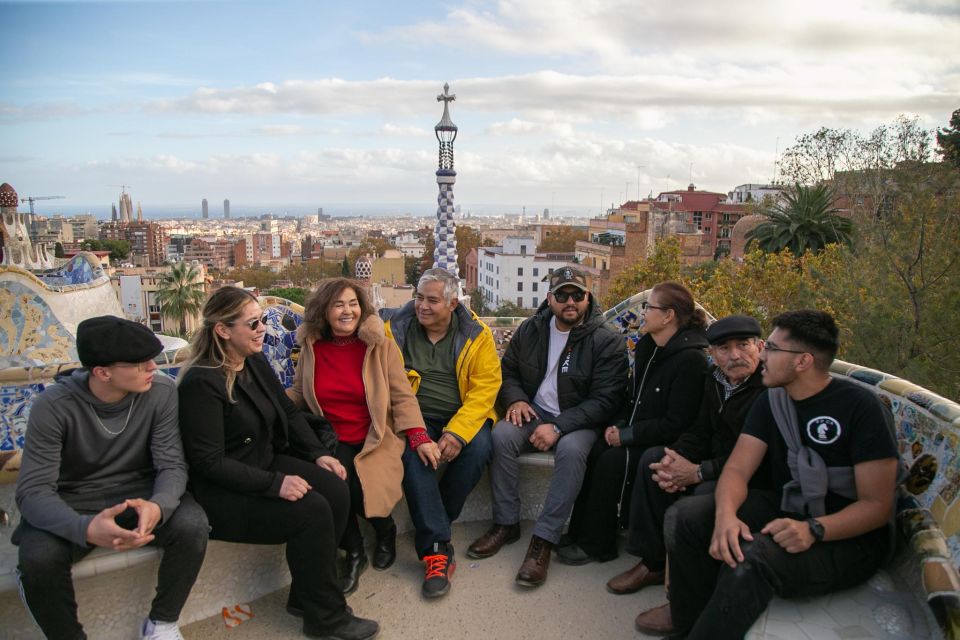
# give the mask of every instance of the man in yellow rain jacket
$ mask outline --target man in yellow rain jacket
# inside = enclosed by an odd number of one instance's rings
[[[419,281],[415,299],[399,309],[381,311],[386,323],[386,333],[395,340],[401,351],[426,424],[427,432],[423,437],[435,440],[440,448],[442,463],[449,465],[440,481],[436,469],[423,464],[413,448],[419,443],[411,443],[403,455],[404,471],[403,488],[416,531],[415,544],[418,555],[427,564],[422,592],[425,597],[439,597],[448,593],[455,564],[450,525],[459,516],[466,499],[479,480],[490,458],[492,450],[491,429],[496,417],[494,405],[501,383],[500,363],[491,330],[458,301],[458,278],[443,269],[435,268],[426,271]]]

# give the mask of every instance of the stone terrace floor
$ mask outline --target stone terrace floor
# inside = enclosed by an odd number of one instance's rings
[[[531,523],[524,522],[524,537],[495,556],[478,562],[465,557],[466,546],[483,532],[489,523],[473,522],[454,526],[454,541],[458,562],[450,594],[438,601],[426,601],[419,594],[422,569],[412,549],[412,533],[399,536],[397,563],[384,573],[367,569],[349,603],[358,615],[377,619],[381,625],[380,640],[453,640],[479,638],[548,639],[642,638],[633,625],[634,616],[642,610],[665,602],[663,589],[655,586],[633,595],[615,596],[605,591],[605,581],[631,566],[636,559],[626,554],[609,563],[571,567],[552,561],[548,582],[537,590],[526,590],[514,584],[513,578],[526,549]],[[900,640],[941,637],[927,606],[921,604],[906,585],[885,570],[860,587],[823,598],[785,601],[776,599],[747,636],[751,640],[817,640],[874,638]],[[284,611],[286,588],[250,603],[255,617],[229,630],[219,616],[190,624],[182,630],[188,640],[249,640],[302,638],[300,621]]]

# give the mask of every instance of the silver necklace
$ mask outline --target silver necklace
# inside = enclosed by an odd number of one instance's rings
[[[122,428],[116,432],[110,431],[103,423],[92,404],[88,402],[100,427],[107,433],[114,437],[123,433],[127,427],[137,398],[135,395],[131,401],[127,416]]]

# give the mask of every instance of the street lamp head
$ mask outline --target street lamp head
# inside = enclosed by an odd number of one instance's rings
[[[456,94],[449,94],[449,83],[444,83],[444,93],[437,96],[437,102],[442,101],[444,104],[444,111],[441,119],[435,127],[435,133],[438,140],[441,144],[452,144],[456,137],[458,128],[453,122],[450,117],[449,110],[449,103],[456,99]]]

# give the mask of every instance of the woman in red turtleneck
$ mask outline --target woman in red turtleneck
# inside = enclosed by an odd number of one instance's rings
[[[393,340],[386,339],[383,326],[360,283],[344,277],[323,280],[306,301],[303,324],[298,331],[298,340],[302,347],[293,386],[286,392],[296,404],[329,419],[338,437],[336,456],[347,470],[351,494],[351,515],[339,546],[347,552],[347,571],[343,581],[344,592],[350,594],[357,588],[359,576],[368,562],[356,516],[362,515],[370,521],[377,538],[373,562],[374,568],[385,569],[394,562],[396,527],[390,514],[401,495],[403,441],[396,434],[403,432],[409,446],[415,449],[425,464],[438,465],[440,456],[437,446],[426,433],[418,403],[407,378],[400,353]]]

